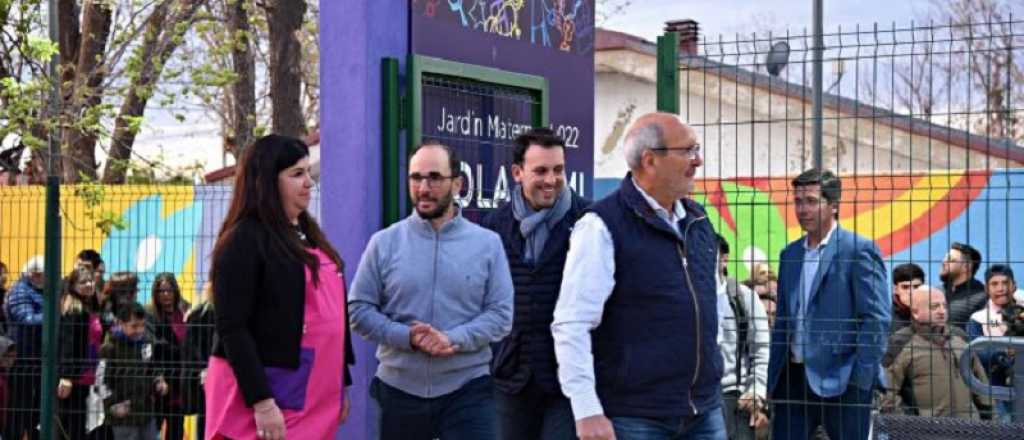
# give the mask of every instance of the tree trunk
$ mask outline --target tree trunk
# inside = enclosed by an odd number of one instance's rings
[[[234,70],[238,77],[231,87],[234,98],[232,103],[233,107],[228,113],[232,118],[230,130],[232,140],[233,150],[228,152],[240,159],[240,152],[254,141],[254,134],[256,111],[255,82],[255,58],[252,48],[252,39],[254,35],[249,22],[249,8],[252,4],[247,0],[235,0],[228,3],[228,21],[231,37],[233,42],[232,59]]]
[[[72,82],[70,99],[65,100],[65,115],[69,118],[64,134],[63,180],[68,183],[77,182],[81,173],[95,180],[97,174],[97,167],[95,155],[96,134],[87,127],[75,126],[71,124],[83,122],[82,114],[101,103],[103,92],[100,88],[105,76],[105,69],[100,68],[110,34],[112,10],[108,2],[101,0],[88,0],[83,9],[80,45],[77,51],[78,60],[74,70],[75,74]]]
[[[77,0],[58,0],[57,4],[58,12],[58,43],[59,57],[58,72],[60,83],[61,106],[66,108],[73,93],[73,84],[76,72],[76,67],[81,38],[79,18],[80,12]],[[67,118],[57,118],[61,126],[67,126],[70,122]],[[63,164],[58,162],[56,172],[59,175],[63,174]],[[46,162],[50,161],[47,156]]]
[[[270,43],[270,93],[272,105],[272,128],[275,133],[302,138],[306,131],[305,119],[301,109],[301,45],[295,33],[301,28],[307,7],[306,0],[272,0],[266,8]]]
[[[70,90],[66,87],[74,80],[75,68],[77,62],[81,36],[79,18],[80,12],[77,0],[58,0],[59,42],[60,62],[62,86],[62,96],[66,101],[70,96]]]
[[[127,165],[131,155],[133,145],[139,129],[138,122],[141,118],[158,79],[162,73],[164,64],[183,41],[184,34],[190,29],[194,21],[197,9],[207,0],[170,0],[157,6],[147,23],[146,32],[139,54],[144,63],[133,81],[116,118],[108,159],[105,165],[103,183],[124,183],[126,177]]]

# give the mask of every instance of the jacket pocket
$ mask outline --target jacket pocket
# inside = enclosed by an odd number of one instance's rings
[[[492,377],[499,379],[505,379],[510,378],[515,375],[519,367],[519,356],[520,348],[519,337],[520,333],[514,333],[499,343],[494,345],[495,349],[491,365]]]
[[[309,348],[300,348],[300,365],[295,369],[276,367],[264,367],[272,396],[279,408],[298,411],[304,409],[308,385],[315,356],[314,350]]]
[[[620,383],[624,384],[628,382],[631,389],[648,390],[660,388],[663,384],[675,381],[684,381],[688,384],[692,381],[693,375],[699,372],[695,354],[685,353],[681,350],[667,348],[663,341],[646,341],[626,347],[624,361],[625,367],[620,372]]]

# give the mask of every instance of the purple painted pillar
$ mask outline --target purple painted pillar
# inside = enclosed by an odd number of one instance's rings
[[[322,222],[329,238],[340,251],[345,262],[347,279],[351,280],[369,237],[381,227],[382,202],[381,197],[381,57],[394,57],[404,61],[408,51],[409,31],[409,2],[396,0],[346,0],[321,2],[320,14],[321,80],[321,186]],[[352,402],[350,417],[336,438],[348,440],[376,439],[376,412],[368,395],[368,384],[377,369],[373,345],[354,336],[357,362],[353,371],[354,385],[347,390]]]

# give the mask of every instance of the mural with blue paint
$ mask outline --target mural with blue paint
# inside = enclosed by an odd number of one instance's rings
[[[971,171],[954,170],[900,175],[860,175],[843,177],[843,196],[840,208],[840,225],[874,240],[881,250],[888,269],[905,262],[917,263],[925,270],[928,283],[940,285],[939,274],[942,259],[953,241],[965,242],[979,249],[984,258],[979,274],[992,263],[1009,263],[1017,273],[1024,273],[1024,232],[1014,227],[1018,213],[1024,212],[1024,169]],[[777,271],[779,253],[784,246],[802,235],[790,202],[789,177],[706,179],[698,181],[694,199],[705,205],[710,221],[729,243],[732,252],[729,270],[736,278],[745,279],[754,262],[766,261]],[[595,197],[599,199],[618,188],[620,178],[600,178],[595,180]]]
[[[187,301],[195,302],[209,271],[209,258],[230,202],[232,187],[220,185],[194,186],[106,186],[102,202],[92,209],[76,194],[72,186],[62,186],[61,210],[62,228],[62,272],[66,273],[73,267],[77,253],[85,248],[98,250],[105,261],[107,277],[118,271],[132,271],[140,277],[138,301],[144,304],[149,302],[153,278],[161,272],[174,273]],[[44,254],[44,225],[45,187],[10,187],[0,186],[0,259],[16,274],[31,257]],[[95,225],[89,214],[97,211],[112,212],[125,222],[125,229],[113,229],[107,237]],[[319,219],[319,189],[315,187],[309,213]]]
[[[121,216],[127,223],[127,228],[113,231],[103,243],[99,253],[105,258],[107,273],[130,271],[138,274],[140,290],[138,301],[146,305],[150,300],[150,287],[157,274],[165,272],[175,273],[180,285],[193,286],[197,277],[186,269],[194,257],[194,250],[203,216],[203,200],[196,200],[168,215],[164,215],[164,196],[159,193],[142,198],[131,205]]]

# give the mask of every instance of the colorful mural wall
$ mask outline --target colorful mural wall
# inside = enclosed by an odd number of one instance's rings
[[[1024,170],[1001,170],[996,171],[944,171],[907,175],[866,175],[850,176],[842,178],[843,194],[839,217],[841,225],[874,240],[882,251],[888,269],[905,262],[915,262],[925,269],[929,283],[940,284],[938,278],[941,261],[953,241],[967,242],[980,250],[983,256],[982,272],[990,263],[1010,263],[1017,274],[1024,274],[1024,230],[1020,229],[1019,217],[1024,211]],[[767,261],[777,270],[779,253],[786,244],[802,236],[791,201],[789,177],[709,179],[698,182],[696,199],[706,206],[711,221],[731,245],[730,273],[742,280],[746,278],[752,261]],[[595,197],[602,197],[617,188],[619,179],[596,179]]]
[[[568,52],[572,51],[585,52],[591,49],[593,38],[586,38],[594,33],[593,0],[411,0],[412,13],[433,19],[457,21],[464,28],[518,40],[527,40],[532,44],[555,48]]]
[[[844,177],[840,224],[876,241],[889,267],[909,260],[924,267],[931,283],[937,283],[940,263],[951,242],[962,241],[977,247],[984,256],[983,270],[989,263],[1010,263],[1017,273],[1024,274],[1024,228],[1019,228],[1019,217],[1024,211],[1024,170],[934,172],[919,174]],[[176,273],[187,299],[192,300],[197,295],[209,269],[209,257],[231,196],[231,186],[128,186],[107,188],[102,204],[90,211],[71,186],[62,188],[62,269],[71,269],[78,250],[90,248],[99,250],[107,263],[107,275],[119,271],[134,271],[140,275],[140,302],[148,301],[150,284],[158,272]],[[777,269],[778,254],[786,244],[802,236],[790,199],[789,177],[700,180],[696,198],[706,206],[711,221],[730,244],[733,254],[730,272],[741,279],[746,278],[752,261],[768,261]],[[31,256],[44,254],[44,187],[0,187],[0,260],[7,264],[12,274],[11,283]],[[104,236],[89,216],[101,210],[119,214],[126,227]],[[595,198],[600,198],[614,190],[619,179],[597,179]],[[315,192],[312,212],[319,217],[319,194]]]
[[[100,204],[90,209],[72,186],[61,187],[62,273],[67,272],[73,267],[76,254],[83,249],[97,249],[105,260],[107,276],[118,271],[135,271],[140,279],[139,302],[148,303],[152,281],[159,272],[171,272],[177,276],[186,299],[194,302],[209,271],[209,256],[230,200],[232,187],[219,185],[203,186],[107,186]],[[0,259],[11,269],[13,282],[21,268],[31,257],[44,254],[45,188],[36,186],[0,186]],[[124,224],[124,229],[115,229],[107,236],[96,226],[95,216],[104,211],[118,215]],[[319,215],[319,191],[314,193],[313,214]]]
[[[1019,228],[1019,217],[1024,211],[1024,170],[934,172],[919,174],[844,177],[840,224],[876,241],[890,267],[909,260],[924,267],[931,283],[937,283],[940,263],[952,241],[962,241],[977,247],[984,256],[983,270],[989,263],[1010,263],[1018,273],[1024,274],[1024,228]],[[62,269],[70,269],[79,250],[89,248],[99,250],[107,265],[107,272],[132,271],[140,274],[140,301],[149,301],[149,287],[157,272],[176,273],[188,299],[194,299],[206,278],[213,244],[230,200],[231,186],[128,186],[108,188],[102,203],[91,212],[71,186],[62,188]],[[700,180],[696,198],[706,206],[711,221],[731,245],[733,262],[729,272],[742,279],[746,278],[752,261],[768,261],[777,269],[777,257],[784,245],[802,236],[790,199],[789,177]],[[43,187],[0,187],[0,260],[7,264],[14,278],[29,258],[44,254],[44,193]],[[99,210],[118,213],[127,227],[104,236],[89,216]],[[599,179],[596,185],[598,199],[611,192],[617,185],[618,179]],[[319,196],[316,192],[312,212],[319,216]]]

